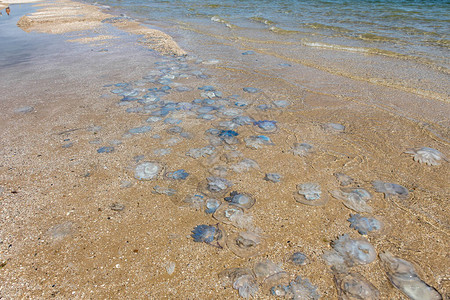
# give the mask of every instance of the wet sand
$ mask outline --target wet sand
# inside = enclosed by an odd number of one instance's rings
[[[337,299],[337,293],[330,268],[322,258],[323,252],[331,249],[330,243],[345,232],[355,239],[361,235],[349,227],[350,210],[327,192],[341,188],[332,173],[342,172],[355,179],[353,186],[366,188],[374,196],[369,202],[375,216],[385,224],[382,231],[366,237],[379,253],[387,251],[414,264],[421,278],[448,299],[449,287],[448,255],[449,217],[449,163],[431,167],[414,161],[405,149],[425,146],[437,149],[449,157],[448,103],[342,77],[295,63],[291,66],[302,70],[303,77],[289,77],[289,67],[277,66],[278,62],[265,62],[278,67],[250,72],[236,59],[234,69],[220,61],[215,65],[167,42],[169,52],[159,42],[154,49],[167,53],[189,54],[186,58],[163,56],[147,48],[150,43],[140,40],[148,32],[135,22],[131,22],[130,31],[120,26],[89,27],[88,31],[57,32],[68,41],[76,39],[87,43],[64,43],[59,54],[43,59],[37,58],[1,69],[1,163],[0,272],[2,280],[0,295],[5,298],[77,298],[238,299],[237,291],[218,280],[218,274],[225,269],[235,267],[252,267],[258,261],[269,259],[283,267],[293,279],[299,274],[316,285],[323,299]],[[172,90],[163,100],[191,102],[200,96],[199,86],[213,85],[227,97],[236,94],[251,103],[244,113],[258,120],[276,120],[280,131],[269,135],[275,145],[254,150],[245,146],[244,138],[258,133],[253,125],[238,127],[240,144],[235,147],[246,157],[257,161],[259,168],[240,173],[229,170],[226,178],[234,183],[232,190],[253,194],[256,204],[250,210],[255,225],[262,230],[268,251],[248,259],[239,258],[229,250],[193,242],[190,231],[199,224],[217,224],[216,220],[201,210],[181,204],[184,196],[194,193],[215,165],[230,166],[236,162],[224,159],[227,147],[220,146],[213,157],[194,159],[185,155],[188,150],[209,145],[204,132],[219,122],[196,119],[196,115],[177,112],[169,116],[182,119],[181,127],[193,137],[170,147],[164,143],[175,136],[165,131],[173,125],[161,123],[147,124],[148,113],[126,113],[125,108],[140,106],[134,102],[128,106],[119,106],[120,97],[110,92],[116,83],[133,82],[133,87],[145,89],[164,85],[141,82],[142,78],[162,65],[173,66],[187,65],[183,72],[189,76],[173,79]],[[145,155],[144,161],[159,161],[169,170],[186,169],[190,174],[186,181],[175,182],[162,178],[152,181],[139,181],[134,178],[135,156]],[[378,258],[374,263],[353,267],[381,291],[381,299],[406,299],[389,281]],[[317,182],[330,199],[326,206],[314,207],[297,203],[293,196],[298,183]],[[371,183],[375,180],[397,183],[411,191],[407,199],[387,198],[374,190]],[[82,20],[102,26],[101,19],[114,17],[87,5],[63,1],[55,5],[81,6],[93,13]],[[314,144],[314,152],[305,157],[294,156],[290,151],[296,142]],[[304,252],[310,261],[306,266],[295,266],[287,260],[296,251]],[[275,100],[288,100],[291,106],[261,111],[255,107],[261,104],[270,104]],[[155,185],[178,189],[176,198],[152,193]],[[128,129],[151,124],[151,132],[127,136]],[[345,124],[345,132],[331,132],[323,129],[325,123]],[[265,173],[282,174],[282,182],[274,183],[263,180]],[[172,153],[158,157],[153,150],[171,147]],[[37,27],[27,25],[23,29],[45,31],[43,22],[36,21]],[[100,147],[113,145],[115,149],[113,153],[97,153]],[[245,93],[242,89],[249,86],[259,88],[262,92],[254,94]],[[113,203],[124,204],[124,211],[115,211],[110,208]],[[175,82],[191,89],[185,92],[176,91]],[[269,299],[268,292],[261,289],[256,298]],[[233,226],[223,225],[228,233],[239,232]],[[210,76],[206,80],[194,75],[196,71]],[[17,108],[33,107],[32,112],[19,112]],[[174,273],[169,274],[166,267],[175,263]],[[53,4],[45,4],[44,9],[53,11]],[[275,72],[286,74],[283,78],[274,76]]]

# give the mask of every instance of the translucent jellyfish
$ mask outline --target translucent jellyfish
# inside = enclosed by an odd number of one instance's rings
[[[33,107],[29,106],[26,106],[22,107],[14,109],[14,113],[21,113],[23,114],[32,112],[34,109]]]
[[[171,172],[167,172],[165,175],[167,178],[177,180],[185,180],[189,175],[190,174],[183,169],[181,169]]]
[[[232,285],[234,289],[238,290],[240,296],[244,298],[248,298],[252,296],[255,296],[258,291],[258,285],[255,277],[251,269],[244,268],[234,268],[228,269],[223,271],[219,273],[219,278],[228,282]]]
[[[345,188],[347,189],[337,190],[331,191],[332,196],[339,200],[343,201],[344,206],[357,212],[364,213],[371,213],[372,209],[366,202],[372,198],[371,194],[367,190],[360,188]]]
[[[261,91],[260,89],[252,87],[245,87],[242,89],[246,92],[251,93],[257,93]]]
[[[277,122],[275,121],[263,120],[261,121],[256,121],[252,124],[256,126],[257,126],[259,130],[268,133],[273,133],[277,131],[278,129],[276,125]]]
[[[202,148],[193,148],[189,150],[186,154],[186,155],[191,157],[195,159],[202,157],[205,157],[213,154],[215,150],[215,147],[211,146],[206,146]]]
[[[250,125],[254,123],[255,121],[254,119],[248,116],[238,116],[232,119],[232,121],[236,124],[240,126],[246,125]]]
[[[294,145],[291,151],[292,151],[294,155],[298,155],[302,157],[304,157],[313,152],[313,146],[309,144],[305,143],[294,143]]]
[[[159,194],[163,194],[168,196],[172,196],[176,194],[177,191],[175,189],[164,187],[162,187],[158,185],[157,185],[152,189],[154,189],[154,193]]]
[[[225,239],[226,235],[224,230],[218,225],[214,225],[214,226],[202,224],[195,227],[192,231],[191,237],[194,239],[194,242],[204,242],[210,245],[215,247],[222,248],[225,244]]]
[[[357,214],[351,214],[351,216],[348,220],[351,224],[350,223],[350,227],[356,230],[362,235],[366,235],[370,232],[380,230],[382,226],[380,221],[374,218],[362,217],[361,215]]]
[[[61,240],[70,235],[75,231],[75,224],[69,221],[60,224],[58,224],[48,229],[47,233],[52,239],[57,241]]]
[[[343,258],[346,265],[351,266],[358,264],[368,264],[372,262],[376,259],[377,254],[374,248],[367,240],[363,239],[351,239],[348,234],[344,234],[336,240],[332,242],[332,246],[335,251]]]
[[[329,132],[343,132],[345,130],[345,126],[341,124],[335,123],[327,123],[322,125],[323,129]]]
[[[138,134],[147,132],[151,130],[153,128],[150,126],[143,126],[141,127],[133,128],[128,131],[131,134]]]
[[[170,134],[181,134],[179,133],[183,132],[183,128],[179,126],[174,126],[172,127],[167,129],[166,132]]]
[[[195,195],[190,195],[185,197],[182,204],[187,205],[191,207],[196,209],[200,209],[204,206],[205,200],[205,196],[201,194],[193,194]]]
[[[208,177],[207,179],[199,184],[199,188],[200,192],[202,192],[208,195],[214,196],[218,196],[223,195],[228,192],[229,188],[233,185],[232,184],[231,182],[224,178],[218,177]]]
[[[205,204],[205,212],[208,214],[212,214],[220,207],[221,203],[219,200],[215,199],[208,199]]]
[[[274,144],[269,137],[263,135],[259,135],[257,136],[251,136],[247,138],[245,138],[245,142],[247,147],[253,149],[257,149],[264,145],[274,145]]]
[[[265,240],[257,233],[250,231],[229,235],[227,239],[227,245],[230,250],[237,256],[244,258],[248,258],[253,257],[259,255],[263,253],[267,250],[267,246]]]
[[[252,207],[255,203],[255,199],[250,194],[244,193],[239,193],[235,191],[234,191],[229,194],[231,195],[223,199],[232,205],[235,205],[244,209],[248,209]]]
[[[97,150],[98,153],[110,153],[114,152],[115,148],[114,150],[114,147],[110,147],[106,146],[108,147],[102,147]]]
[[[266,173],[264,179],[264,180],[269,181],[276,183],[280,182],[282,177],[280,174],[276,173]]]
[[[292,254],[290,258],[290,261],[296,265],[305,265],[308,263],[308,259],[306,255],[301,252],[296,252]]]
[[[272,295],[279,297],[283,297],[288,299],[301,300],[316,300],[320,298],[320,295],[317,290],[317,287],[312,284],[307,278],[303,279],[298,275],[294,282],[293,280],[288,286],[280,285],[276,286],[271,289]]]
[[[323,195],[319,184],[315,183],[302,183],[304,184],[299,184],[297,187],[298,191],[294,193],[294,197],[297,202],[308,205],[315,206],[320,206],[326,204],[328,201],[328,197],[327,197]]]
[[[265,286],[269,288],[281,281],[287,280],[288,276],[287,272],[283,270],[280,266],[269,260],[267,260],[256,263],[253,269],[257,279]]]
[[[379,254],[380,258],[384,265],[389,279],[392,284],[411,299],[416,300],[439,300],[443,299],[439,292],[434,288],[428,285],[423,281],[420,278],[417,274],[413,265],[408,261],[395,257],[389,252]]]
[[[219,177],[226,177],[228,175],[228,171],[227,167],[219,165],[220,166],[215,166],[210,169],[209,168],[209,173],[214,176]]]
[[[285,100],[277,100],[272,102],[276,107],[280,108],[284,108],[290,105],[290,102],[289,102]]]
[[[400,198],[407,198],[409,195],[409,190],[404,187],[400,185],[392,183],[380,181],[374,181],[373,184],[374,187],[377,192],[380,192],[385,194],[385,198],[389,198],[391,196],[397,196]]]
[[[251,171],[249,170],[254,169],[258,170],[259,168],[259,166],[257,162],[251,159],[247,158],[245,158],[239,162],[230,166],[230,169],[238,173],[241,173]]]
[[[159,163],[153,162],[144,162],[140,164],[135,168],[135,178],[139,180],[152,180],[154,179],[162,172],[163,168]]]
[[[229,224],[234,226],[238,228],[250,229],[254,228],[252,216],[244,213],[243,209],[237,206],[228,204],[223,204],[214,212],[213,217],[217,220],[225,224]]]
[[[354,179],[349,176],[343,173],[334,173],[334,175],[342,187],[343,186],[347,186],[353,183]]]
[[[446,161],[448,161],[444,154],[443,154],[439,151],[435,149],[427,147],[423,147],[421,148],[417,148],[409,149],[404,153],[412,154],[413,156],[414,161],[416,161],[420,163],[425,163],[431,166],[437,165],[441,165],[441,160]]]
[[[222,130],[218,135],[219,138],[224,142],[229,145],[234,145],[239,143],[239,140],[235,137],[239,135],[238,134],[236,131],[232,130]]]
[[[346,273],[334,272],[334,278],[338,292],[339,299],[346,300],[377,300],[380,298],[380,294],[378,290],[368,281],[360,274],[356,273]]]
[[[110,209],[114,211],[123,211],[125,209],[125,205],[116,202],[110,205]]]

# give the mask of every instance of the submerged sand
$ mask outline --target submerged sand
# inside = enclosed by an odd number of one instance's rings
[[[23,66],[13,66],[2,72],[0,83],[3,87],[1,127],[0,253],[2,282],[0,296],[7,298],[76,298],[239,299],[236,290],[220,281],[217,274],[231,267],[253,267],[256,262],[268,259],[282,266],[292,279],[299,274],[317,286],[323,299],[337,299],[337,293],[330,267],[322,259],[323,252],[331,249],[330,243],[345,232],[356,239],[360,235],[349,227],[347,220],[352,212],[327,192],[341,188],[333,174],[340,171],[354,178],[354,186],[368,189],[374,196],[369,203],[375,216],[385,224],[382,231],[366,237],[379,253],[388,251],[413,263],[422,279],[448,298],[449,288],[448,259],[449,213],[449,164],[445,162],[438,166],[427,166],[414,161],[405,149],[425,146],[435,148],[449,156],[448,119],[433,121],[436,116],[450,111],[447,103],[414,96],[409,105],[404,99],[411,95],[405,92],[342,78],[296,64],[303,77],[281,78],[265,73],[231,69],[219,61],[198,60],[190,55],[183,59],[166,57],[150,52],[135,42],[119,45],[124,38],[113,30],[98,30],[102,19],[112,17],[89,5],[63,1],[45,4],[44,9],[23,19],[21,26],[26,30],[51,33],[51,28],[82,30],[78,41],[87,42],[51,61],[37,60]],[[236,94],[252,104],[244,112],[257,120],[276,120],[280,131],[269,135],[275,145],[255,150],[245,147],[244,138],[258,133],[253,125],[238,127],[240,143],[236,147],[244,157],[256,160],[259,168],[240,173],[229,171],[227,178],[235,184],[231,189],[252,194],[257,202],[250,211],[255,225],[262,230],[268,249],[259,256],[243,259],[228,250],[192,242],[191,229],[200,224],[217,224],[216,220],[199,209],[182,205],[182,197],[196,192],[200,182],[210,175],[213,167],[233,165],[223,156],[230,151],[218,146],[215,156],[196,159],[186,156],[187,150],[208,145],[204,132],[219,122],[199,120],[197,116],[179,112],[170,116],[182,120],[180,126],[192,136],[173,146],[165,144],[175,136],[166,130],[174,125],[160,123],[150,124],[153,128],[150,132],[131,136],[125,135],[129,129],[145,125],[148,114],[124,112],[129,106],[118,106],[120,97],[111,93],[115,83],[132,82],[135,88],[146,89],[163,85],[141,82],[142,78],[162,64],[170,66],[186,65],[185,76],[174,79],[173,90],[163,99],[178,102],[191,102],[200,96],[199,86],[213,85],[227,97]],[[137,156],[145,155],[144,161],[158,161],[169,170],[185,169],[191,174],[185,182],[174,182],[160,178],[154,181],[138,181],[134,177]],[[379,289],[382,299],[406,299],[389,281],[378,258],[372,264],[356,266],[352,270],[360,273]],[[326,206],[314,207],[296,202],[293,196],[297,183],[317,182],[330,199]],[[371,187],[374,180],[398,183],[411,191],[408,199],[386,198]],[[163,53],[184,54],[165,34],[159,33],[155,49]],[[116,28],[147,38],[146,28],[133,21],[113,23]],[[305,157],[295,156],[290,151],[294,143],[314,144],[314,152]],[[180,197],[173,198],[153,193],[155,185],[176,188]],[[270,104],[275,100],[287,100],[291,105],[282,109],[258,110],[255,105]],[[300,267],[289,262],[289,257],[296,251],[304,252],[310,262]],[[323,124],[339,123],[345,126],[344,133],[325,130]],[[265,172],[282,174],[281,183],[264,181]],[[245,94],[242,89],[248,86],[259,87],[262,93]],[[370,94],[381,102],[369,102],[359,97],[359,93]],[[171,153],[165,156],[156,156],[154,150],[171,147]],[[96,153],[101,146],[112,146],[116,149],[111,153]],[[79,17],[64,13],[74,9],[88,12]],[[269,292],[261,289],[256,298],[269,299]],[[110,208],[115,202],[125,206],[121,212]],[[175,91],[176,84],[191,89],[185,92]],[[227,233],[238,232],[236,228],[225,224]],[[407,109],[405,116],[395,113],[400,107]],[[210,76],[204,79],[194,75],[197,71]]]

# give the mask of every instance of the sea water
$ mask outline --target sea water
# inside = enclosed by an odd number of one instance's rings
[[[298,63],[343,76],[393,87],[442,100],[448,97],[448,89],[441,83],[448,75],[449,63],[450,1],[410,1],[338,0],[334,1],[316,0],[282,0],[278,1],[260,0],[225,0],[221,1],[205,0],[152,1],[132,0],[102,0],[98,2],[146,23],[174,34],[176,39],[188,52],[197,54],[203,58],[234,59],[225,55],[237,50],[245,53],[265,55],[264,61],[274,57],[285,61],[285,65],[292,63]]]

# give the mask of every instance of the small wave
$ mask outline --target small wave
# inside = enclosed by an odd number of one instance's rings
[[[424,41],[425,44],[439,47],[446,48],[450,48],[450,40],[446,39],[428,39]]]
[[[268,19],[260,17],[251,17],[250,20],[260,23],[267,25],[272,25],[276,23]]]
[[[342,27],[329,25],[318,23],[306,23],[301,25],[309,28],[326,30],[330,30],[343,33],[349,33],[353,31]]]
[[[392,27],[392,29],[399,30],[409,35],[414,35],[431,36],[439,36],[439,34],[435,32],[429,31],[427,31],[420,29],[408,26],[405,26],[401,27]]]
[[[354,52],[369,53],[371,49],[359,47],[342,46],[340,45],[329,44],[318,42],[313,42],[303,41],[303,45],[310,47],[326,48],[327,49],[337,50]]]
[[[290,30],[286,30],[279,27],[273,26],[272,26],[268,29],[271,31],[275,33],[282,34],[296,34],[301,33],[298,31]]]
[[[232,24],[227,21],[223,19],[218,16],[213,16],[212,18],[211,16],[211,21],[224,24],[226,27],[231,28],[236,28],[237,26]]]
[[[363,33],[365,34],[360,34],[358,37],[363,40],[371,42],[397,42],[397,43],[402,41],[401,39],[392,37],[378,35],[371,33]]]

